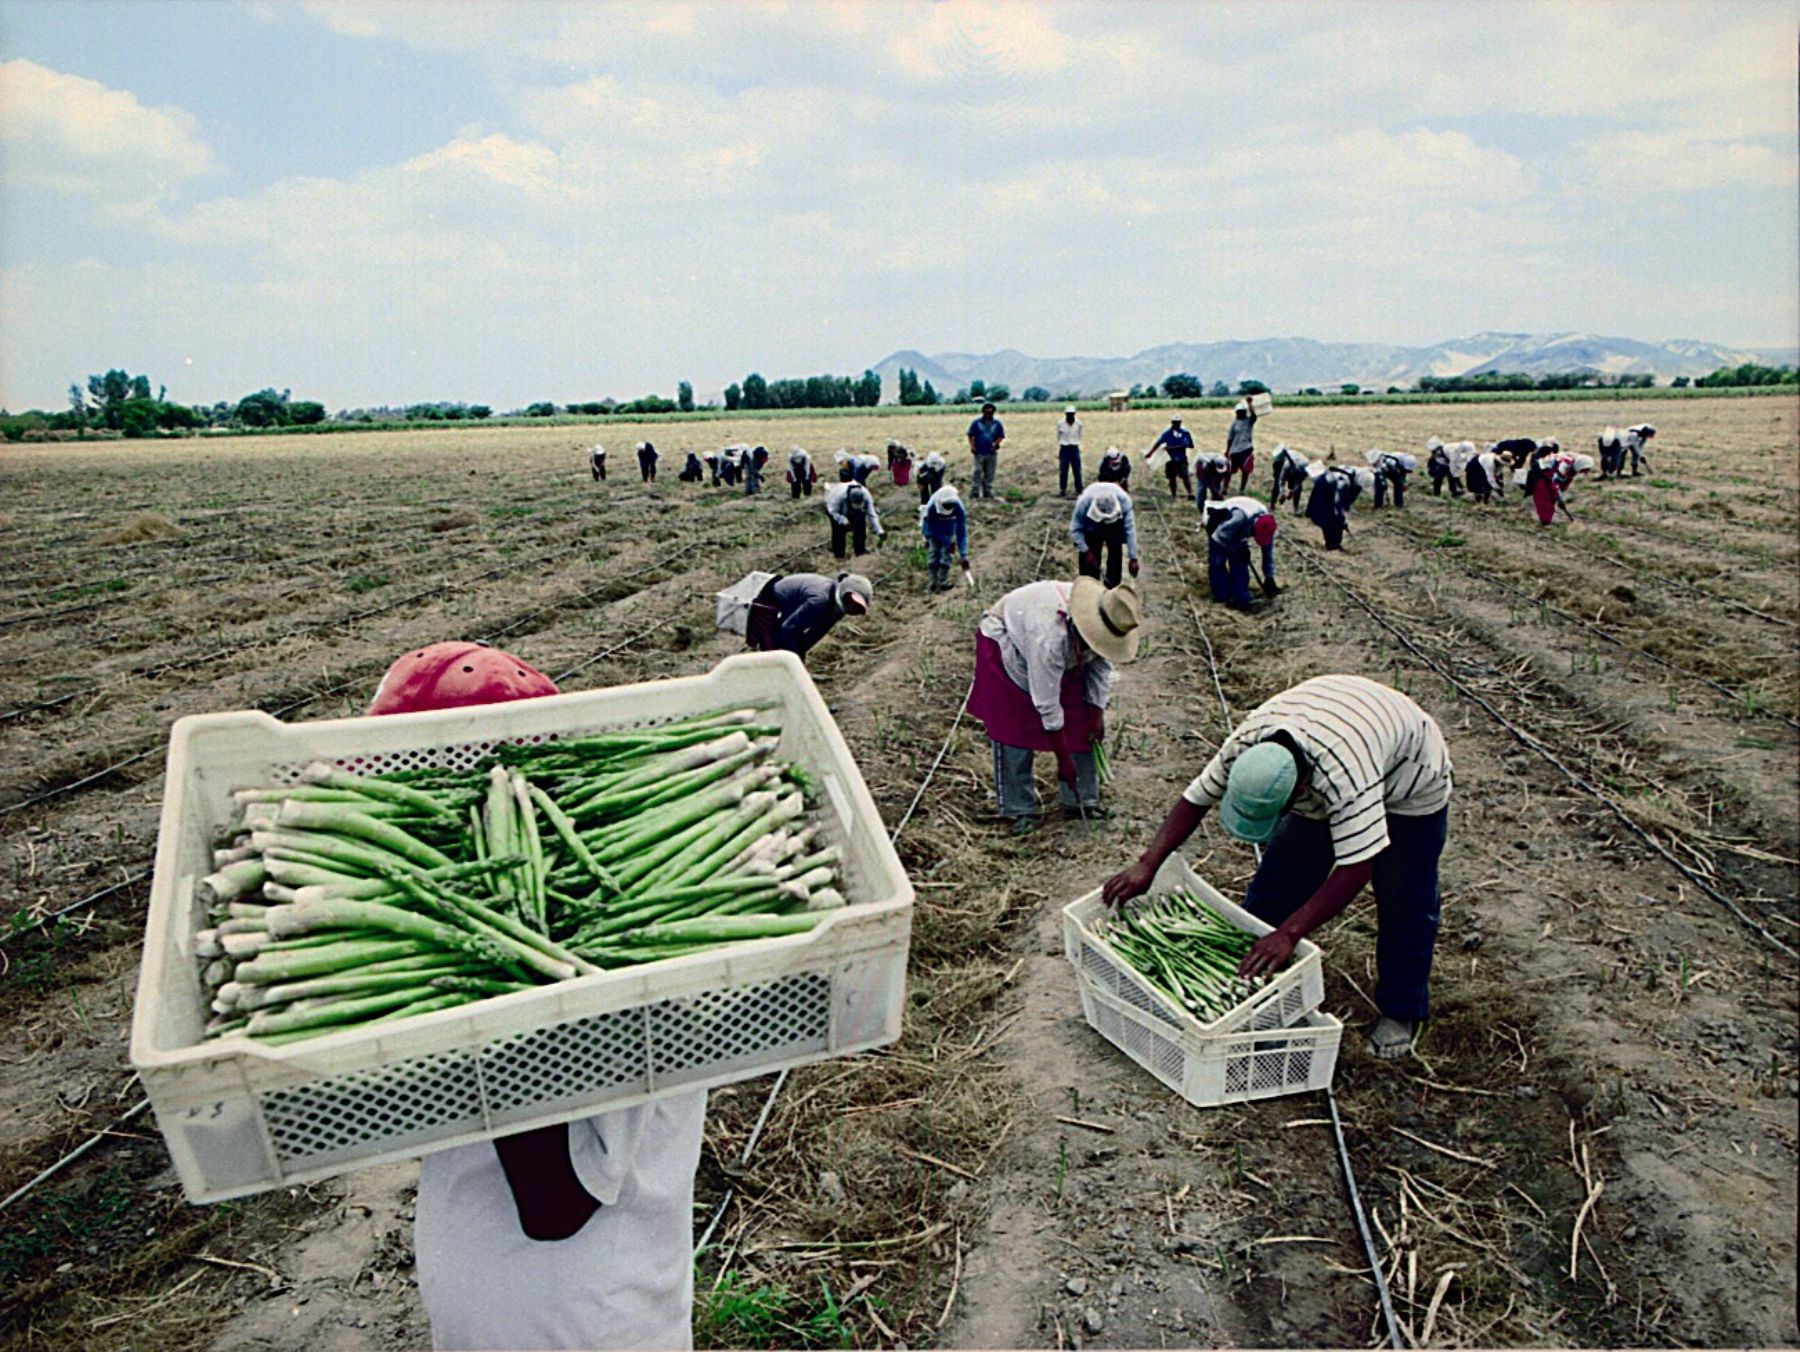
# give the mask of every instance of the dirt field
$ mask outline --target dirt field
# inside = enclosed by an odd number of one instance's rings
[[[1254,617],[1208,605],[1194,508],[1135,476],[1150,635],[1114,706],[1110,822],[1058,824],[1017,842],[994,820],[986,739],[964,720],[899,847],[920,888],[906,1035],[893,1050],[791,1076],[747,1165],[738,1162],[768,1081],[715,1094],[695,1229],[737,1183],[702,1272],[696,1337],[705,1345],[963,1346],[1368,1345],[1386,1339],[1319,1093],[1202,1112],[1169,1094],[1085,1027],[1060,938],[1060,907],[1130,860],[1226,729],[1206,650],[1234,715],[1303,676],[1341,669],[1402,685],[1444,725],[1458,767],[1431,1021],[1416,1059],[1394,1068],[1366,1055],[1375,926],[1366,899],[1324,932],[1328,1008],[1348,1024],[1335,1082],[1345,1133],[1399,1320],[1412,1340],[1452,1346],[1795,1343],[1796,1082],[1797,792],[1796,415],[1791,399],[1286,410],[1258,426],[1260,496],[1277,441],[1359,462],[1367,446],[1418,451],[1426,437],[1552,436],[1584,452],[1602,424],[1657,423],[1650,475],[1572,490],[1575,521],[1541,531],[1517,494],[1489,508],[1431,497],[1421,472],[1402,512],[1358,502],[1346,554],[1325,556],[1305,519],[1282,512],[1280,601]],[[410,1270],[411,1165],[205,1209],[184,1204],[132,1083],[126,1045],[168,723],[185,713],[257,706],[295,719],[356,713],[394,654],[440,637],[491,637],[576,688],[702,670],[733,649],[711,626],[710,593],[754,567],[831,570],[820,506],[678,484],[679,451],[767,435],[822,451],[901,438],[967,472],[958,418],[892,417],[652,428],[665,453],[658,483],[640,485],[628,448],[646,431],[611,426],[612,478],[590,482],[577,429],[498,429],[0,451],[0,631],[0,913],[21,925],[100,892],[100,899],[5,944],[0,993],[0,1193],[102,1132],[90,1152],[6,1209],[0,1229],[0,1329],[27,1346],[403,1347],[428,1339]],[[1009,413],[998,500],[974,507],[971,540],[980,593],[926,598],[911,489],[879,488],[891,542],[864,562],[878,589],[875,615],[837,629],[811,662],[892,827],[951,731],[970,673],[969,631],[981,607],[1015,584],[1074,572],[1047,413]],[[1253,860],[1209,819],[1189,855],[1227,893],[1240,892]],[[1089,466],[1108,443],[1141,453],[1165,416],[1086,414]],[[1202,447],[1223,443],[1224,413],[1192,417]]]

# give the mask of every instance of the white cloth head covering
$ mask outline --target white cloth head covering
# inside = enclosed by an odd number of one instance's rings
[[[1097,523],[1109,523],[1123,519],[1126,504],[1129,500],[1127,494],[1117,484],[1102,482],[1093,485],[1086,494],[1090,498],[1084,513],[1087,520]]]
[[[927,503],[928,510],[940,515],[949,516],[962,505],[959,493],[954,485],[946,484],[933,493]]]

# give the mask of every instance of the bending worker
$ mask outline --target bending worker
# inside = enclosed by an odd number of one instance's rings
[[[788,454],[786,478],[791,490],[791,497],[795,499],[812,494],[817,478],[817,473],[809,454],[802,447],[794,446]]]
[[[1221,823],[1232,837],[1265,845],[1245,898],[1245,909],[1276,928],[1254,944],[1237,970],[1246,978],[1273,970],[1290,958],[1298,941],[1342,912],[1367,883],[1373,882],[1377,913],[1377,1020],[1369,1036],[1370,1052],[1384,1060],[1406,1056],[1428,1011],[1428,982],[1440,918],[1438,867],[1446,836],[1453,767],[1439,724],[1409,698],[1384,684],[1352,675],[1325,675],[1302,682],[1258,707],[1239,725],[1171,809],[1153,841],[1138,861],[1105,883],[1105,901],[1115,907],[1147,890],[1164,861],[1187,841],[1210,807],[1217,805]]]
[[[940,453],[933,451],[927,453],[919,463],[918,478],[921,505],[925,504],[936,491],[943,486],[948,465]]]
[[[1196,504],[1202,511],[1209,500],[1224,500],[1229,494],[1232,469],[1228,456],[1221,453],[1206,453],[1197,455],[1195,466],[1196,480]]]
[[[742,470],[745,495],[750,496],[758,495],[761,490],[762,475],[769,457],[766,447],[759,445],[747,449],[742,458]]]
[[[589,448],[588,455],[588,461],[593,480],[602,481],[606,479],[606,449],[603,445],[597,444]]]
[[[1082,425],[1077,415],[1078,411],[1074,403],[1065,407],[1062,420],[1056,425],[1058,456],[1059,499],[1069,497],[1069,477],[1073,477],[1075,494],[1080,494],[1083,489],[1083,469],[1081,455]]]
[[[1251,611],[1256,607],[1249,590],[1251,564],[1250,545],[1253,541],[1261,547],[1263,570],[1261,588],[1265,596],[1272,597],[1279,593],[1275,570],[1274,542],[1278,524],[1272,511],[1255,498],[1240,496],[1207,506],[1204,520],[1209,539],[1208,558],[1209,586],[1213,600],[1240,611]]]
[[[699,483],[704,476],[701,460],[698,454],[690,450],[685,453],[685,458],[682,469],[678,472],[678,479],[682,482]]]
[[[1284,501],[1290,502],[1297,511],[1300,507],[1300,495],[1308,480],[1309,457],[1283,444],[1278,447],[1272,459],[1273,477],[1271,506],[1278,506]]]
[[[642,1104],[438,1151],[421,1161],[413,1233],[419,1290],[436,1348],[686,1348],[691,1346],[693,1185],[701,1148],[707,1091],[691,1089]],[[409,652],[385,673],[368,712],[383,715],[508,702],[559,693],[548,677],[506,653],[471,643],[444,642]]]
[[[636,447],[637,458],[643,483],[655,481],[657,463],[659,455],[652,443],[646,440],[638,443]]]
[[[1348,510],[1362,490],[1356,474],[1347,467],[1333,465],[1314,478],[1306,507],[1306,515],[1321,531],[1327,551],[1340,551],[1347,526]]]
[[[1139,572],[1138,549],[1132,500],[1127,491],[1116,483],[1100,482],[1087,487],[1077,498],[1071,515],[1070,532],[1078,552],[1079,573],[1083,576],[1097,578],[1101,577],[1101,555],[1105,553],[1105,586],[1117,587],[1121,578],[1121,550],[1128,556],[1130,575],[1135,578]]]
[[[823,504],[831,526],[831,545],[834,556],[840,559],[847,557],[847,541],[857,557],[867,553],[867,531],[872,528],[878,539],[885,535],[872,495],[861,483],[841,482],[830,486],[823,495]]]
[[[1128,491],[1131,468],[1129,457],[1117,447],[1113,445],[1102,456],[1097,469],[1096,477],[1099,482],[1114,483]]]
[[[1038,803],[1031,772],[1034,752],[1047,751],[1056,756],[1060,802],[1066,815],[1099,814],[1097,776],[1091,748],[1104,737],[1103,714],[1116,682],[1114,664],[1135,659],[1140,642],[1141,608],[1135,581],[1107,591],[1095,578],[1078,578],[1072,584],[1051,580],[1030,583],[1007,594],[981,617],[976,639],[976,672],[968,709],[985,726],[993,747],[997,806],[1001,816],[1011,821],[1014,834],[1022,835],[1035,828]]]
[[[757,595],[746,621],[746,646],[757,651],[790,651],[803,659],[843,616],[865,616],[872,606],[873,588],[867,576],[847,572],[831,577],[815,573],[790,574],[771,579]]]
[[[920,508],[920,528],[928,549],[929,590],[934,592],[950,589],[949,570],[953,554],[965,575],[969,574],[969,555],[967,513],[956,488],[946,484],[934,493],[925,505]]]
[[[1183,496],[1192,496],[1194,491],[1189,468],[1189,454],[1194,445],[1192,434],[1184,428],[1180,417],[1172,417],[1168,428],[1163,431],[1147,455],[1154,455],[1160,448],[1167,457],[1163,468],[1171,496],[1177,496],[1177,483]]]
[[[1460,472],[1453,463],[1449,449],[1441,439],[1434,436],[1426,444],[1428,452],[1427,470],[1431,481],[1433,497],[1441,496],[1442,489],[1447,482],[1453,498],[1462,496],[1463,486]],[[1469,443],[1462,443],[1472,454],[1473,448]]]

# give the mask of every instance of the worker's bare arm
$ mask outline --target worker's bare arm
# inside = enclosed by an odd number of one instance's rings
[[[1148,890],[1157,872],[1168,857],[1181,847],[1201,822],[1208,809],[1193,804],[1184,797],[1178,799],[1167,815],[1156,836],[1137,861],[1108,880],[1103,889],[1104,900],[1110,906],[1117,907]]]

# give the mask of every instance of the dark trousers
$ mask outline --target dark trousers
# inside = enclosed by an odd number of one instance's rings
[[[865,513],[853,511],[848,513],[849,521],[847,525],[831,519],[832,551],[835,557],[841,559],[847,557],[847,548],[853,548],[855,555],[860,556],[867,552],[866,539],[867,518]]]
[[[1099,559],[1104,555],[1104,585],[1110,588],[1118,586],[1122,576],[1122,558],[1125,541],[1124,523],[1120,522],[1101,524],[1088,524],[1085,533],[1088,549],[1077,558],[1080,575],[1099,578],[1103,575]],[[1091,565],[1088,560],[1091,556],[1095,560]]]
[[[1440,920],[1438,865],[1447,837],[1447,808],[1423,817],[1387,815],[1388,847],[1375,857],[1372,883],[1377,909],[1377,982],[1374,1000],[1383,1015],[1413,1023],[1428,1017],[1428,983]],[[1267,923],[1280,924],[1319,889],[1334,868],[1329,824],[1286,813],[1268,844],[1246,894],[1245,907]]]
[[[1248,606],[1251,601],[1249,582],[1250,554],[1247,546],[1240,546],[1234,549],[1224,546],[1209,538],[1208,557],[1209,585],[1213,601],[1234,605]]]
[[[596,462],[590,462],[590,467],[594,481],[601,481],[606,479],[606,469],[604,460]]]
[[[1186,461],[1177,462],[1172,459],[1163,467],[1172,498],[1173,496],[1193,496],[1193,485]],[[1180,488],[1176,488],[1179,482]]]
[[[1078,495],[1083,489],[1083,471],[1080,446],[1059,446],[1059,495],[1066,495],[1068,491],[1068,480],[1072,473],[1074,483],[1074,490]]]
[[[944,471],[931,469],[920,469],[918,476],[918,482],[921,506],[925,504],[934,493],[943,486]]]
[[[743,478],[745,495],[758,495],[761,490],[762,471],[755,466],[747,464],[744,469]]]
[[[638,459],[642,478],[644,482],[655,481],[657,457],[651,454],[639,453]]]

